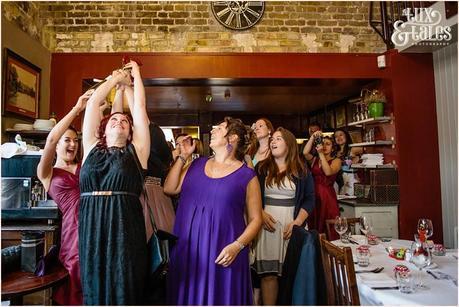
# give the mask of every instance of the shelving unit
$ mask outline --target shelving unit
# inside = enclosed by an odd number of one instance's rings
[[[353,164],[352,163],[351,168],[358,169],[395,169],[397,168],[396,165],[392,164],[387,164],[372,166],[368,166],[358,163],[360,164]]]
[[[370,142],[366,142],[350,144],[349,147],[359,147],[376,146],[388,146],[393,145],[396,143],[392,140],[378,140],[376,141]]]
[[[50,131],[36,130],[10,130],[8,129],[4,131],[7,136],[8,134],[8,138],[10,142],[14,142],[15,137],[18,133],[21,136],[22,140],[26,142],[28,144],[37,146],[43,149],[45,145],[46,141],[46,139]]]
[[[9,135],[14,135],[19,134],[22,136],[30,138],[38,138],[47,137],[50,131],[40,130],[11,130],[7,129],[6,131],[5,129],[5,133]]]
[[[388,116],[384,116],[380,117],[368,118],[367,119],[354,122],[348,123],[348,126],[352,126],[361,127],[364,125],[376,124],[389,122],[392,121],[392,117]]]

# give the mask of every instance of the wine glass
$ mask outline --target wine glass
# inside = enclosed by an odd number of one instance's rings
[[[360,224],[360,229],[362,233],[366,236],[371,229],[371,224],[372,224],[370,216],[362,215],[359,222]]]
[[[432,260],[432,257],[430,251],[425,242],[421,242],[419,236],[415,234],[415,241],[411,247],[411,257],[410,262],[414,264],[419,270],[418,279],[416,286],[418,288],[422,288],[427,289],[427,286],[423,285],[422,278],[422,272],[421,274],[422,269],[430,265]]]
[[[347,219],[346,217],[342,217],[338,216],[335,218],[335,222],[334,227],[336,231],[340,236],[340,239],[342,243],[346,243],[343,239],[342,235],[346,232],[348,228]]]
[[[433,235],[433,225],[431,220],[430,219],[422,218],[418,220],[417,229],[418,233],[420,237],[424,234],[426,240]]]

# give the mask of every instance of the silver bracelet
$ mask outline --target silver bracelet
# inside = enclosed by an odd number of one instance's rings
[[[237,240],[234,241],[238,244],[241,251],[245,248],[246,245],[245,245],[239,241]]]

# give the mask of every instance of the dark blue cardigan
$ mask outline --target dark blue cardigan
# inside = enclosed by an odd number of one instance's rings
[[[305,209],[310,216],[315,206],[315,189],[314,185],[313,176],[309,170],[306,175],[301,176],[300,178],[294,177],[293,181],[296,187],[295,194],[295,207],[293,219],[296,218],[301,208]],[[265,182],[266,176],[259,173],[259,170],[256,166],[255,171],[256,169],[258,179],[259,179],[262,197],[262,204],[264,209],[265,203]]]

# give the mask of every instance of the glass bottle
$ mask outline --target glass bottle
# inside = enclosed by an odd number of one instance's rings
[[[57,123],[57,118],[55,112],[51,112],[51,114],[49,118],[49,120],[53,121],[55,126]]]

